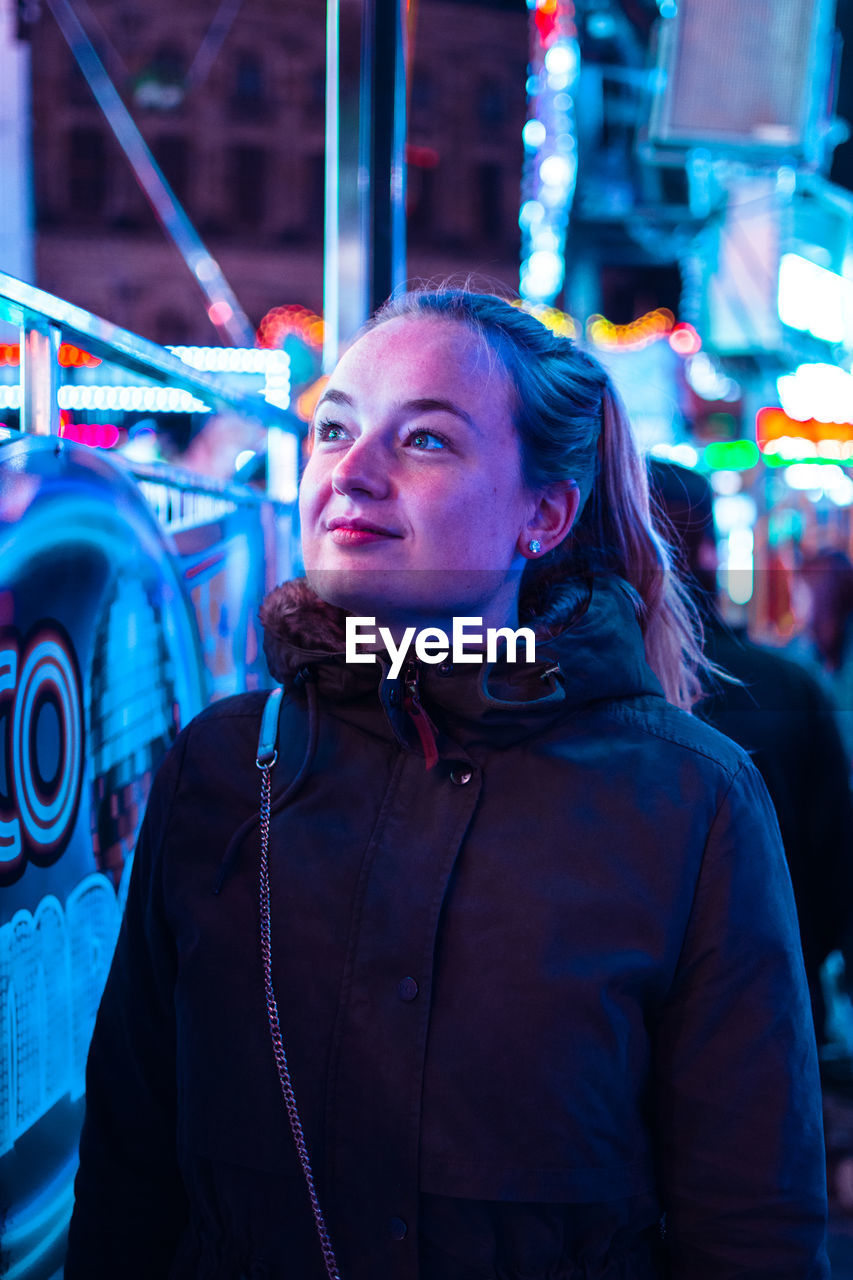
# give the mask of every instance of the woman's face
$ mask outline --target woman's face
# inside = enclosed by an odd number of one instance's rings
[[[409,315],[388,321],[359,339],[340,360],[318,404],[313,425],[313,448],[301,483],[300,500],[304,561],[309,581],[321,597],[356,614],[375,617],[380,624],[428,623],[458,615],[483,617],[485,625],[501,625],[514,619],[518,582],[530,537],[542,536],[534,526],[538,502],[522,481],[519,439],[513,423],[513,392],[507,375],[475,334],[459,321]]]

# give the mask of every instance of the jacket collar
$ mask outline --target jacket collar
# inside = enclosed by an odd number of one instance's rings
[[[569,624],[557,635],[544,634],[534,619],[530,624],[538,634],[535,662],[458,664],[407,664],[406,675],[417,680],[417,695],[428,717],[462,746],[507,745],[595,702],[651,694],[663,696],[659,683],[647,664],[631,589],[620,578],[610,575],[578,588],[579,603]],[[375,664],[347,664],[345,660],[345,612],[322,601],[302,578],[277,587],[262,604],[261,619],[265,629],[264,650],[272,676],[287,686],[307,667],[321,697],[337,704],[336,711],[351,719],[358,704],[372,706],[375,718],[377,694],[394,735],[407,745],[415,745],[410,719],[405,714],[406,680],[390,680],[388,655],[381,651]]]

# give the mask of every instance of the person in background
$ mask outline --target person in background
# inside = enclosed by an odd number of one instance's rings
[[[795,895],[804,957],[818,1043],[825,1040],[825,1007],[819,971],[828,954],[842,949],[850,973],[853,958],[847,960],[853,916],[853,804],[847,782],[847,761],[831,701],[815,677],[793,659],[750,641],[745,628],[732,628],[723,623],[717,606],[716,549],[711,486],[702,475],[673,463],[651,457],[648,463],[652,493],[664,515],[660,531],[671,539],[692,587],[704,624],[706,657],[718,668],[736,678],[734,682],[717,678],[709,695],[696,706],[696,713],[747,749],[764,778],[777,813]]]
[[[853,786],[853,564],[841,550],[825,548],[803,558],[795,574],[794,586],[797,609],[803,615],[804,629],[791,643],[790,652],[796,659],[809,665],[818,676],[832,699],[845,748],[848,770]]]

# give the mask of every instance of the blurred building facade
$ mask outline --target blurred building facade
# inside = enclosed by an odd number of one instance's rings
[[[272,306],[297,302],[322,312],[325,61],[325,6],[321,0],[245,0],[214,58],[210,61],[213,8],[202,0],[89,0],[74,7],[163,171],[255,326]],[[512,287],[518,283],[518,212],[528,39],[526,9],[487,9],[437,0],[422,0],[417,14],[409,121],[409,274],[430,280],[469,271]],[[177,252],[161,230],[57,26],[47,11],[28,29],[32,45],[33,156],[36,222],[36,276],[39,286],[160,343],[215,343],[203,298]]]

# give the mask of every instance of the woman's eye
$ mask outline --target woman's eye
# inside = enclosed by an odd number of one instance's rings
[[[407,441],[407,445],[419,451],[436,451],[445,449],[448,443],[445,437],[429,431],[420,430],[411,434]]]
[[[332,422],[318,422],[315,426],[315,441],[330,442],[334,443],[347,438],[348,434],[345,428],[341,424]]]

